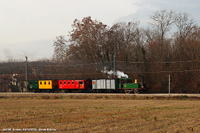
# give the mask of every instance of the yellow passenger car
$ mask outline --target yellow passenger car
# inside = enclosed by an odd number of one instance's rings
[[[39,80],[39,84],[38,82],[39,85],[39,89],[53,89],[52,84],[53,83],[52,80]]]

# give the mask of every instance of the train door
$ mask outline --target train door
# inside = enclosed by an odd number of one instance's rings
[[[84,82],[83,81],[79,81],[79,87],[80,89],[84,89]]]
[[[75,80],[71,80],[72,84],[71,82],[71,89],[75,89],[76,88],[75,85]]]
[[[123,88],[124,84],[125,84],[125,80],[121,78],[119,82],[119,88]]]
[[[75,80],[75,89],[80,89],[79,85],[79,81]]]
[[[71,88],[70,87],[70,80],[66,80],[67,85],[66,86],[67,89]]]

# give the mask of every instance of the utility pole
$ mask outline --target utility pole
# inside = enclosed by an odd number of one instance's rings
[[[170,95],[170,73],[169,75],[169,97]]]
[[[26,92],[27,91],[27,87],[28,83],[27,84],[28,77],[27,75],[28,71],[28,58],[29,57],[25,56],[26,60],[25,70],[25,74],[26,86],[25,84],[26,88]]]
[[[114,51],[114,60],[113,58],[114,62],[114,73],[113,71],[114,75],[114,79],[116,76],[116,71],[115,64],[116,66],[115,61],[115,57],[116,59],[115,55],[116,56]]]

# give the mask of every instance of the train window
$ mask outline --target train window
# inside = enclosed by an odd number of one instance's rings
[[[48,83],[50,86],[50,81]]]
[[[81,81],[79,81],[79,84],[83,84],[83,82]]]
[[[62,81],[60,81],[60,85],[62,85]]]
[[[70,85],[70,81],[68,81],[68,85]]]
[[[72,81],[72,85],[74,85],[74,81]]]
[[[130,79],[126,82],[128,83],[132,83],[132,81]]]
[[[65,86],[66,85],[66,81],[64,81]]]
[[[46,85],[46,82],[44,82],[44,85]]]
[[[42,85],[42,82],[40,82],[40,85]]]

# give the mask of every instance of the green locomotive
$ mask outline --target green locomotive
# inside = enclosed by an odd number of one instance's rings
[[[137,93],[146,92],[147,90],[146,86],[144,81],[141,82],[143,83],[138,83],[136,78],[134,84],[130,78],[119,78],[119,85],[118,89],[124,90],[125,93],[132,93],[130,92],[135,93]]]

